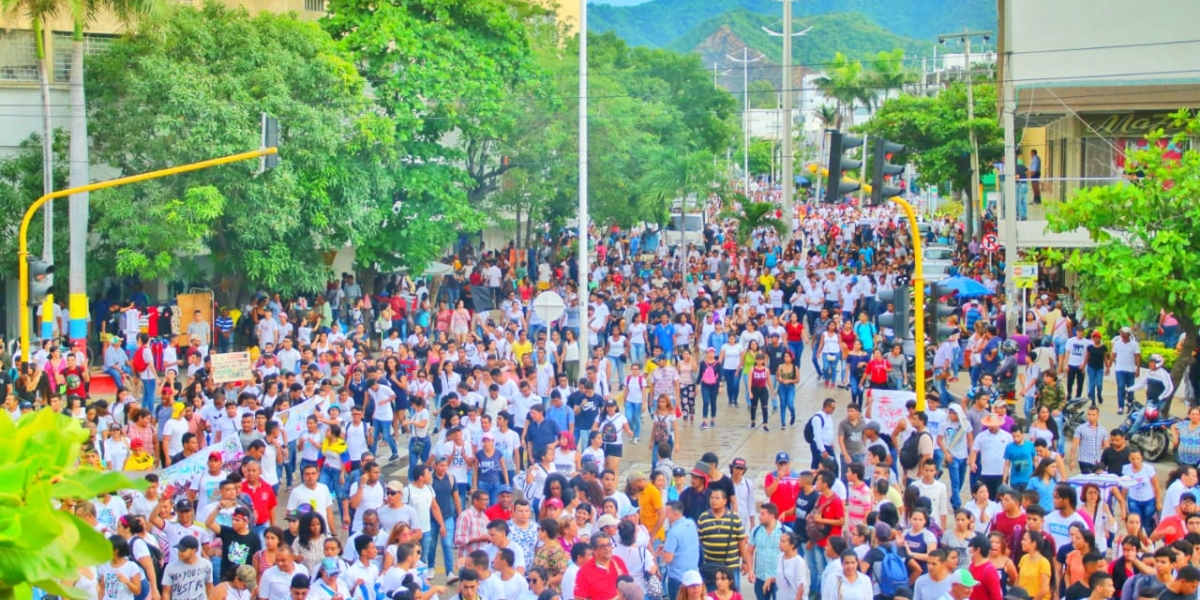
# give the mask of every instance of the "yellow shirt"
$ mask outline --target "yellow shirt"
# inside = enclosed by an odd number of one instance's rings
[[[777,279],[772,275],[768,273],[765,273],[758,278],[758,282],[764,287],[764,292],[769,293],[773,288]]]
[[[647,484],[641,493],[639,494],[638,501],[641,522],[647,529],[647,531],[653,532],[659,521],[660,517],[659,512],[664,506],[661,492],[657,487],[652,484]],[[665,526],[655,538],[660,540],[665,539]]]
[[[127,459],[123,469],[126,471],[145,471],[153,469],[154,463],[154,459],[152,455],[146,452],[133,452]]]
[[[525,342],[515,341],[511,346],[513,355],[517,363],[520,364],[524,356],[532,352],[533,347],[531,341],[527,340]]]
[[[1039,556],[1035,558],[1031,555],[1027,555],[1021,558],[1019,565],[1018,585],[1026,590],[1036,600],[1042,588],[1044,578],[1049,578],[1051,574],[1051,567],[1049,561],[1045,557]]]
[[[647,361],[642,370],[644,375],[647,376],[651,375],[659,366],[651,360],[647,360]]]

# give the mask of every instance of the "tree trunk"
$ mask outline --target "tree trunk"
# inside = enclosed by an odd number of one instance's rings
[[[53,170],[53,134],[51,112],[49,80],[50,74],[47,63],[45,33],[42,21],[38,18],[33,18],[32,25],[35,41],[42,106],[43,128],[42,148],[43,152],[43,194],[50,194],[54,189]],[[53,264],[53,203],[48,201],[43,208],[44,236],[43,259]]]
[[[69,186],[76,187],[87,185],[90,179],[89,172],[88,137],[85,100],[83,22],[77,22],[74,28],[70,77],[70,134],[69,157]],[[89,211],[89,197],[86,192],[69,196],[69,300],[73,306],[79,296],[86,303],[87,284],[86,269],[86,259]],[[72,331],[71,340],[77,339],[76,332]],[[72,320],[83,317],[72,313]]]

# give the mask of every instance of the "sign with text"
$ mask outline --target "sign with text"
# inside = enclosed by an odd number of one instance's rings
[[[233,352],[235,353],[211,354],[212,380],[216,383],[221,383],[239,381],[250,381],[254,379],[249,352]]]
[[[916,393],[908,391],[884,390],[867,390],[867,419],[879,422],[883,433],[890,435],[897,425],[907,417],[906,403],[911,400],[916,401]]]
[[[228,471],[241,460],[243,452],[238,436],[234,435],[215,444],[210,445],[200,451],[181,461],[159,471],[160,482],[159,487],[160,491],[168,497],[180,497],[179,492],[186,490],[196,478],[207,471],[207,458],[213,451],[221,451],[224,467]]]
[[[1013,263],[1013,277],[1017,288],[1026,289],[1033,289],[1036,285],[1039,274],[1039,268],[1037,263]]]
[[[315,410],[318,400],[314,398],[301,403],[284,411],[279,412],[275,415],[274,419],[280,423],[281,429],[285,440],[291,441],[296,440],[306,431],[306,420]]]

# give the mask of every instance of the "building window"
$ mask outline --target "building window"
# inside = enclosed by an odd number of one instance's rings
[[[318,12],[325,13],[325,0],[304,0],[304,7],[306,11],[314,12]]]
[[[8,30],[0,32],[0,81],[21,82],[38,82],[38,70],[33,32],[29,30]]]
[[[64,32],[55,32],[53,38],[54,70],[54,81],[60,83],[68,83],[70,79],[70,74],[72,54],[72,34]],[[95,55],[105,50],[117,36],[112,35],[85,33],[83,42],[85,55]]]

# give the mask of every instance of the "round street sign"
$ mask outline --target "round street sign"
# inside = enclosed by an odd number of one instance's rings
[[[560,318],[564,314],[565,308],[565,303],[562,297],[553,291],[547,291],[539,294],[534,300],[533,305],[533,309],[538,316],[548,323]]]
[[[998,239],[995,234],[989,234],[983,237],[983,245],[985,250],[989,252],[996,252],[999,248]]]

